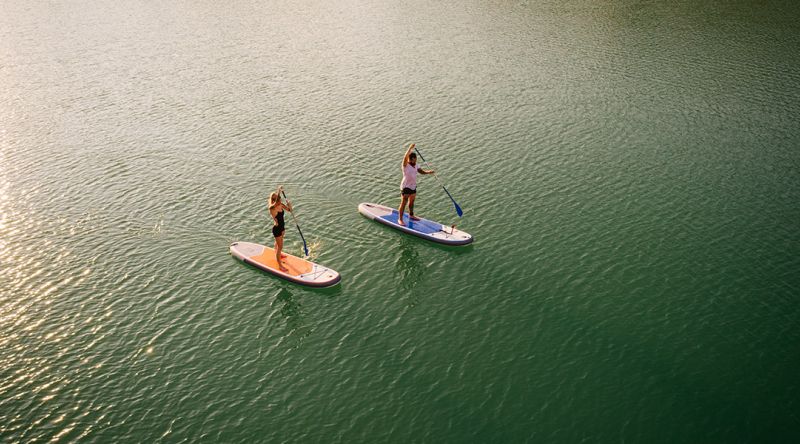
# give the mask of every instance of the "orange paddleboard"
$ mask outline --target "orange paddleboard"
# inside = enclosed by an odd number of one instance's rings
[[[230,247],[230,252],[232,256],[246,263],[297,284],[315,287],[328,287],[336,284],[341,280],[338,272],[310,261],[288,254],[282,258],[282,264],[287,271],[280,270],[276,261],[274,249],[263,245],[247,242],[234,242]]]

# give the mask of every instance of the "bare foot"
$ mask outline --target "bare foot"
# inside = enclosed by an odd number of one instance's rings
[[[397,225],[405,226],[405,224],[402,217],[399,217],[397,223],[399,224]]]
[[[279,269],[284,272],[288,272],[290,270],[282,265],[279,265]]]
[[[421,219],[413,215],[410,215],[410,219],[414,221],[418,221]]]

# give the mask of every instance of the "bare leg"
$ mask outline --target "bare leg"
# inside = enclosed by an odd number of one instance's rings
[[[282,235],[276,238],[275,246],[275,250],[276,260],[281,271],[288,271],[288,268],[284,267],[281,261],[281,253],[283,245],[284,236]]]
[[[405,225],[404,221],[403,220],[403,212],[404,214],[406,204],[409,198],[409,196],[405,195],[400,196],[402,197],[401,203],[398,212],[398,224],[401,225]]]
[[[409,196],[408,203],[410,219],[413,220],[420,220],[414,214],[414,204],[416,196],[416,194],[413,194]]]

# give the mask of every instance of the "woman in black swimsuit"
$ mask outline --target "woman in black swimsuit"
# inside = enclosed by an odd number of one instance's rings
[[[280,270],[285,272],[289,270],[281,264],[282,251],[285,229],[284,214],[284,209],[292,210],[291,204],[288,201],[284,204],[281,200],[282,186],[279,186],[276,192],[270,193],[269,207],[269,211],[274,221],[272,229],[273,236],[275,237],[275,249],[276,261]]]

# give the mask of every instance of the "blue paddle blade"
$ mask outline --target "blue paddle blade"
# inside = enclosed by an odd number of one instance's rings
[[[443,189],[454,204],[456,211],[459,217],[461,217],[463,213],[463,211],[449,192],[443,185],[442,187]]]
[[[305,251],[305,256],[308,257],[309,255],[306,241],[300,228],[298,224],[296,224],[296,226],[301,237],[303,243],[304,253]]]
[[[437,179],[445,192],[454,204],[457,213],[460,218],[463,214],[463,211],[449,192],[444,186],[438,178],[439,177],[434,174],[434,175]],[[416,147],[414,149],[425,164],[430,168],[425,159]]]

